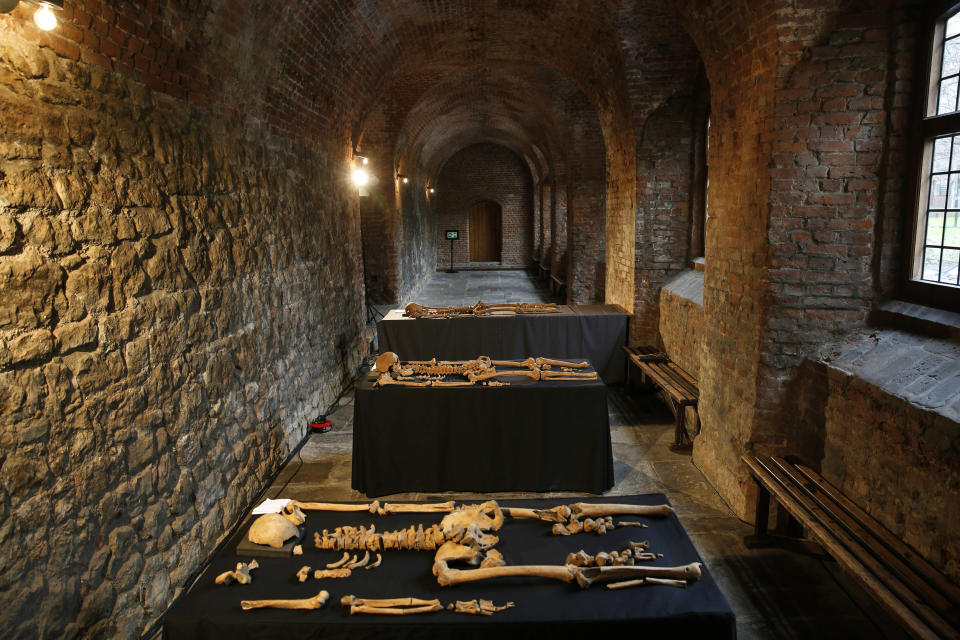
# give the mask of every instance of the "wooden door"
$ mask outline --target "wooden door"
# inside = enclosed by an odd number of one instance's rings
[[[472,206],[469,211],[469,226],[470,262],[499,262],[501,258],[501,209],[497,203],[490,201],[481,201]]]

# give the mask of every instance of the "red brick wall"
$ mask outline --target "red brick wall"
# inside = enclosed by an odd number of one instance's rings
[[[460,230],[460,239],[454,243],[454,260],[456,264],[469,264],[469,210],[472,205],[485,199],[500,204],[502,215],[502,265],[526,266],[530,264],[533,248],[533,235],[532,184],[529,170],[518,156],[502,146],[490,144],[480,144],[468,147],[458,152],[447,161],[438,177],[435,209],[437,217],[437,238],[436,253],[438,266],[445,267],[449,264],[449,243],[444,236],[445,229],[456,229]]]
[[[630,328],[630,340],[635,344],[656,344],[658,331],[659,291],[666,281],[688,265],[690,229],[690,190],[693,155],[693,100],[686,96],[676,96],[647,118],[638,148],[638,202],[636,232],[636,288],[634,314]]]

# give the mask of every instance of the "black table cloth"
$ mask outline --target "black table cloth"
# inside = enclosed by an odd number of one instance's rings
[[[391,351],[397,353],[401,360],[428,360],[434,357],[447,360],[472,359],[482,355],[497,359],[518,359],[548,355],[562,359],[581,359],[590,361],[606,384],[623,383],[625,372],[625,361],[622,347],[627,342],[628,315],[619,305],[560,305],[561,313],[499,315],[437,319],[416,319],[403,317],[402,310],[392,310],[377,325],[380,352]]]
[[[391,386],[373,388],[376,375],[370,372],[357,386],[354,405],[352,487],[372,497],[412,491],[472,491],[476,492],[572,490],[599,493],[613,486],[613,467],[605,385],[598,381],[533,381],[528,378],[510,377],[510,386],[492,387],[481,386],[430,388]]]
[[[518,638],[583,639],[590,638],[735,638],[734,614],[705,566],[702,577],[687,588],[656,586],[609,590],[599,584],[583,590],[573,584],[540,578],[505,578],[441,588],[431,572],[434,552],[384,551],[382,565],[370,571],[357,570],[348,578],[297,582],[295,575],[302,564],[317,568],[340,558],[341,552],[316,550],[312,543],[304,544],[304,556],[283,559],[261,558],[250,585],[215,586],[214,577],[251,558],[234,556],[235,540],[225,546],[191,590],[174,604],[164,620],[163,633],[167,640],[245,640],[265,638],[351,640],[394,638],[444,638],[499,640]],[[629,540],[650,540],[650,551],[665,554],[649,564],[670,567],[700,560],[677,518],[642,518],[631,515],[624,520],[644,520],[649,529],[621,528],[604,535],[552,536],[549,524],[530,520],[508,520],[497,534],[501,540],[496,546],[509,565],[538,564],[563,564],[567,554],[582,549],[591,554],[624,549]],[[439,598],[444,606],[457,600],[489,599],[499,606],[512,600],[517,607],[488,616],[473,616],[446,611],[402,617],[350,614],[339,601],[346,594],[367,598],[417,597],[427,599]],[[308,512],[308,541],[315,531],[345,525],[357,526],[375,524],[378,531],[401,529],[416,523],[428,525],[439,522],[443,514],[400,514],[379,517],[364,513]],[[304,598],[316,595],[322,588],[330,592],[330,600],[322,609],[312,611],[240,610],[241,599]],[[638,504],[659,504],[667,501],[662,494],[594,499],[504,500],[500,505],[546,508],[578,501],[624,502]],[[245,525],[237,536],[248,533]]]

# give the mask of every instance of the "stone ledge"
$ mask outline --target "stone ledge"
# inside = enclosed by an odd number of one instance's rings
[[[663,290],[683,299],[687,300],[698,306],[702,309],[703,305],[704,281],[704,273],[701,271],[685,270],[678,274],[664,285]]]
[[[830,375],[846,375],[864,381],[886,394],[901,399],[917,409],[935,413],[960,424],[960,341],[933,336],[920,335],[896,329],[867,329],[846,335],[841,340],[824,345],[811,359],[826,366]]]
[[[931,336],[960,340],[960,313],[953,312],[912,303],[900,300],[883,300],[871,314],[870,319],[871,326],[895,328]]]

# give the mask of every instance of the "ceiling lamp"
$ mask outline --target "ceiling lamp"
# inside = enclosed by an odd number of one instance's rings
[[[34,17],[34,21],[37,27],[45,31],[51,31],[57,27],[58,21],[54,10],[58,11],[63,9],[63,0],[22,0],[37,7]],[[18,6],[20,0],[0,0],[0,13],[9,13]]]

